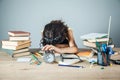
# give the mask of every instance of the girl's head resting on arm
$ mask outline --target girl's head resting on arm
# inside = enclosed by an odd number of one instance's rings
[[[49,23],[45,25],[43,32],[43,34],[41,42],[43,45],[43,46],[47,44],[52,44],[53,45],[62,43],[64,40],[68,38],[68,29],[67,25],[63,24],[65,23],[60,20],[54,20]]]

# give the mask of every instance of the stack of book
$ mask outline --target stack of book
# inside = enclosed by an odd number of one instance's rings
[[[96,48],[96,42],[103,43],[107,43],[109,41],[108,34],[102,33],[92,33],[88,34],[81,36],[81,38],[83,41],[83,45],[90,47]]]
[[[9,54],[13,56],[14,57],[25,56],[30,54],[29,49],[29,48],[31,45],[30,36],[30,32],[22,31],[8,31],[9,39],[7,40],[2,40],[2,48],[5,49],[7,49],[5,50],[11,52]]]

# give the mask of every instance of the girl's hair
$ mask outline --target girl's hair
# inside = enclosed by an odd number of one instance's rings
[[[52,44],[52,45],[56,44],[60,44],[61,43],[66,39],[68,38],[68,29],[67,25],[65,25],[63,24],[65,23],[60,20],[55,20],[53,21],[52,21],[49,23],[45,25],[42,38],[41,41],[41,42],[43,45],[43,46],[47,44]]]

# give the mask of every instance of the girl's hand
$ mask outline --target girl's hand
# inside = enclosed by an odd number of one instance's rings
[[[45,45],[42,49],[43,51],[52,50],[56,53],[60,53],[61,50],[59,50],[61,49],[52,45]]]

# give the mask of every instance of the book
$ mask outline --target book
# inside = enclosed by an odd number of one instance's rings
[[[13,54],[12,57],[18,57],[27,56],[31,54],[28,50],[27,52],[24,52]]]
[[[32,42],[30,40],[20,41],[13,41],[7,40],[3,40],[2,43],[2,45],[6,45],[17,46],[21,45]]]
[[[85,40],[83,41],[83,45],[84,45],[88,47],[96,48],[96,43],[92,42],[91,42]]]
[[[66,65],[70,65],[75,64],[79,62],[80,62],[80,61],[79,57],[74,54],[69,54],[65,53],[67,54],[62,54],[63,60],[62,62],[60,59],[56,59],[56,62],[58,62],[58,64]],[[55,57],[58,58],[60,57]]]
[[[5,52],[6,54],[11,55],[13,54],[13,50],[7,49],[2,48],[1,51]]]
[[[9,40],[14,41],[19,41],[26,40],[30,40],[30,37],[28,36],[24,36],[20,37],[22,36],[18,37],[20,36],[14,37],[15,36],[11,36],[10,35]]]
[[[86,47],[96,48],[97,46],[96,47],[96,42],[90,42],[86,40],[83,40],[83,45],[88,46]],[[104,42],[99,42],[101,45],[101,43],[105,43],[106,45],[106,41],[102,41]],[[112,46],[112,45],[111,44],[111,46]],[[113,44],[113,46],[114,46],[114,45]]]
[[[22,31],[8,31],[8,35],[13,36],[29,36],[30,34],[30,32]]]
[[[92,51],[90,50],[82,50],[84,51],[80,51],[77,53],[75,54],[78,55],[80,57],[91,57]]]
[[[12,55],[18,53],[26,52],[30,50],[29,49],[27,46],[26,48],[24,48],[17,50],[6,49],[2,49],[2,51],[8,53],[6,54]]]
[[[28,47],[30,47],[31,44],[29,43],[27,43],[22,45],[16,46],[6,45],[2,45],[3,50],[4,49],[7,49],[16,50]]]
[[[77,54],[76,52],[77,57],[78,55],[80,59],[83,60],[88,60],[92,58],[94,54],[94,52],[92,50],[88,49],[84,49],[80,50]]]
[[[13,50],[13,54],[18,53],[29,51],[29,50],[28,46],[27,48],[23,48],[18,50]]]
[[[87,41],[92,42],[106,42],[110,39],[106,38],[97,38],[95,39],[87,39]]]
[[[104,33],[90,33],[88,34],[82,35],[80,38],[83,40],[93,39],[100,38],[107,38],[108,34]]]

